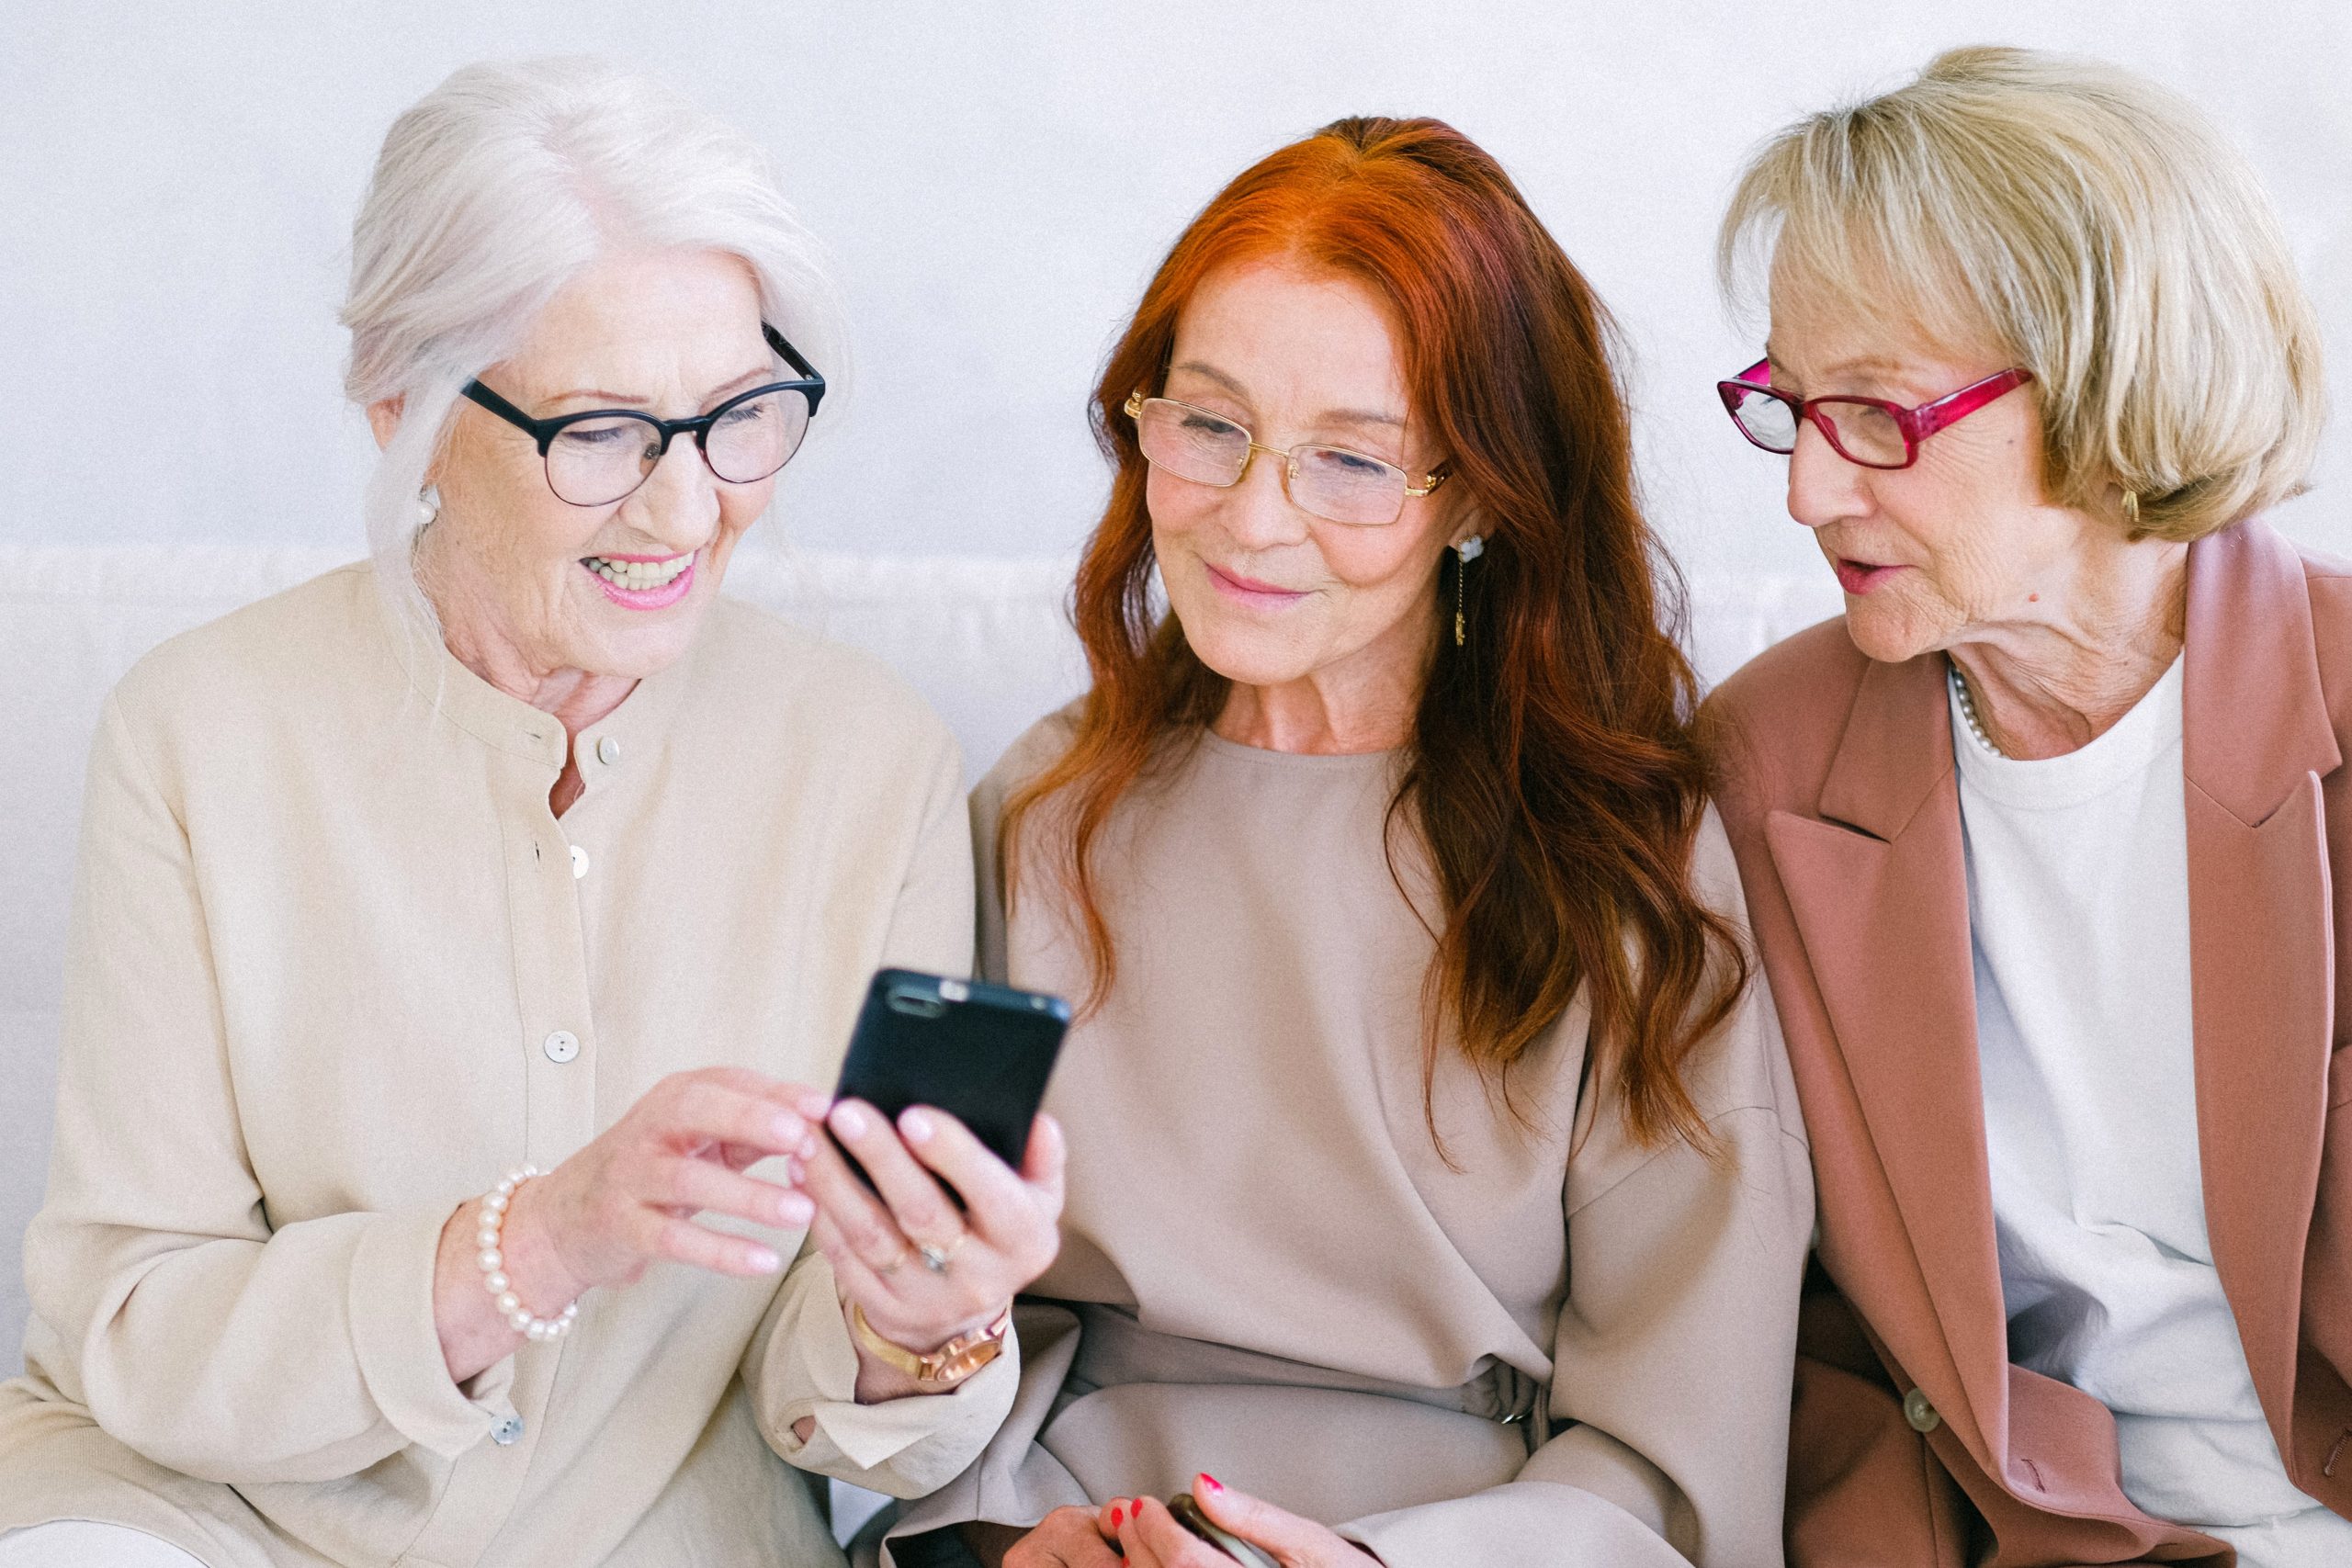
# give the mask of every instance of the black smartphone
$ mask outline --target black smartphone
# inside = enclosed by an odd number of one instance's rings
[[[899,969],[883,969],[874,976],[853,1035],[834,1097],[861,1099],[892,1119],[912,1105],[929,1105],[954,1116],[1010,1167],[1018,1170],[1071,1013],[1066,1002],[1051,995]],[[864,1179],[865,1172],[843,1151],[853,1169]]]

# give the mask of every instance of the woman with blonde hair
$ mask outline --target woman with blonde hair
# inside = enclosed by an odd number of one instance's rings
[[[27,1238],[27,1375],[0,1387],[0,1563],[20,1568],[203,1562],[212,1568],[839,1562],[817,1477],[916,1495],[966,1468],[1015,1392],[1009,1298],[1053,1256],[1061,1156],[1049,1122],[1016,1173],[952,1119],[915,1109],[893,1123],[826,1094],[875,967],[969,970],[972,886],[960,764],[945,728],[881,667],[720,597],[726,567],[820,407],[834,342],[822,277],[756,146],[672,92],[585,61],[465,68],[405,113],[390,131],[354,236],[349,388],[385,446],[370,503],[378,555],[179,638],[143,660],[107,700],[87,790],[49,1191]],[[854,1179],[820,1122],[858,1156],[882,1197]]]
[[[2304,1568],[2352,1560],[2352,1071],[2341,1048],[2352,958],[2352,568],[2290,545],[2262,514],[2302,485],[2322,419],[2317,332],[2278,225],[2246,164],[2178,97],[2115,67],[2019,50],[1948,52],[1902,89],[1789,127],[1747,168],[1723,227],[1726,282],[1769,289],[1766,355],[1720,389],[1741,434],[1789,460],[1788,501],[1845,589],[1845,614],[1761,655],[1711,698],[1720,795],[1812,1132],[1822,1219],[1797,1383],[1790,1500],[1790,1556],[1804,1565],[2189,1562]]]

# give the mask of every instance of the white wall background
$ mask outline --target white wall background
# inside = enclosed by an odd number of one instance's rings
[[[373,152],[390,118],[458,64],[478,57],[585,50],[643,63],[735,118],[781,153],[791,195],[837,255],[858,339],[856,395],[828,410],[781,493],[784,527],[808,543],[846,549],[1021,555],[1070,552],[1090,526],[1103,487],[1081,414],[1098,359],[1167,243],[1216,186],[1261,152],[1345,112],[1435,113],[1498,156],[1622,318],[1631,343],[1646,479],[1656,514],[1697,573],[1820,569],[1780,507],[1778,465],[1740,445],[1713,403],[1712,380],[1747,362],[1756,334],[1735,330],[1716,302],[1709,265],[1712,226],[1742,154],[1781,122],[1835,98],[1897,83],[1941,45],[1994,39],[2100,51],[2186,90],[2238,137],[2269,182],[2325,313],[2339,404],[2352,352],[2352,9],[2340,0],[1950,0],[1935,6],[1837,3],[1643,4],[1619,0],[1292,0],[1283,6],[883,0],[456,0],[270,5],[217,0],[0,0],[0,399],[14,426],[0,498],[0,543],[252,542],[358,548],[356,499],[372,448],[338,391],[343,247]],[[2338,423],[2313,493],[2287,512],[2290,532],[2352,554],[2350,425]]]

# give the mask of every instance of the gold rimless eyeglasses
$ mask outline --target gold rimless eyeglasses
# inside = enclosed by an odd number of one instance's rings
[[[1406,501],[1432,494],[1451,476],[1442,464],[1415,483],[1407,469],[1348,448],[1308,443],[1284,450],[1257,443],[1250,430],[1234,420],[1173,399],[1146,396],[1138,390],[1127,399],[1123,411],[1136,423],[1142,454],[1154,467],[1191,481],[1226,489],[1239,483],[1258,453],[1281,459],[1284,493],[1300,509],[1330,521],[1357,525],[1383,525],[1396,522]]]

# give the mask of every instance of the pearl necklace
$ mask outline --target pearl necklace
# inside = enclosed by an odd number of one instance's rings
[[[1984,750],[1994,756],[2007,759],[2007,753],[1992,739],[1981,720],[1969,686],[1955,663],[1948,662],[1948,678],[1962,716],[1969,730]]]

